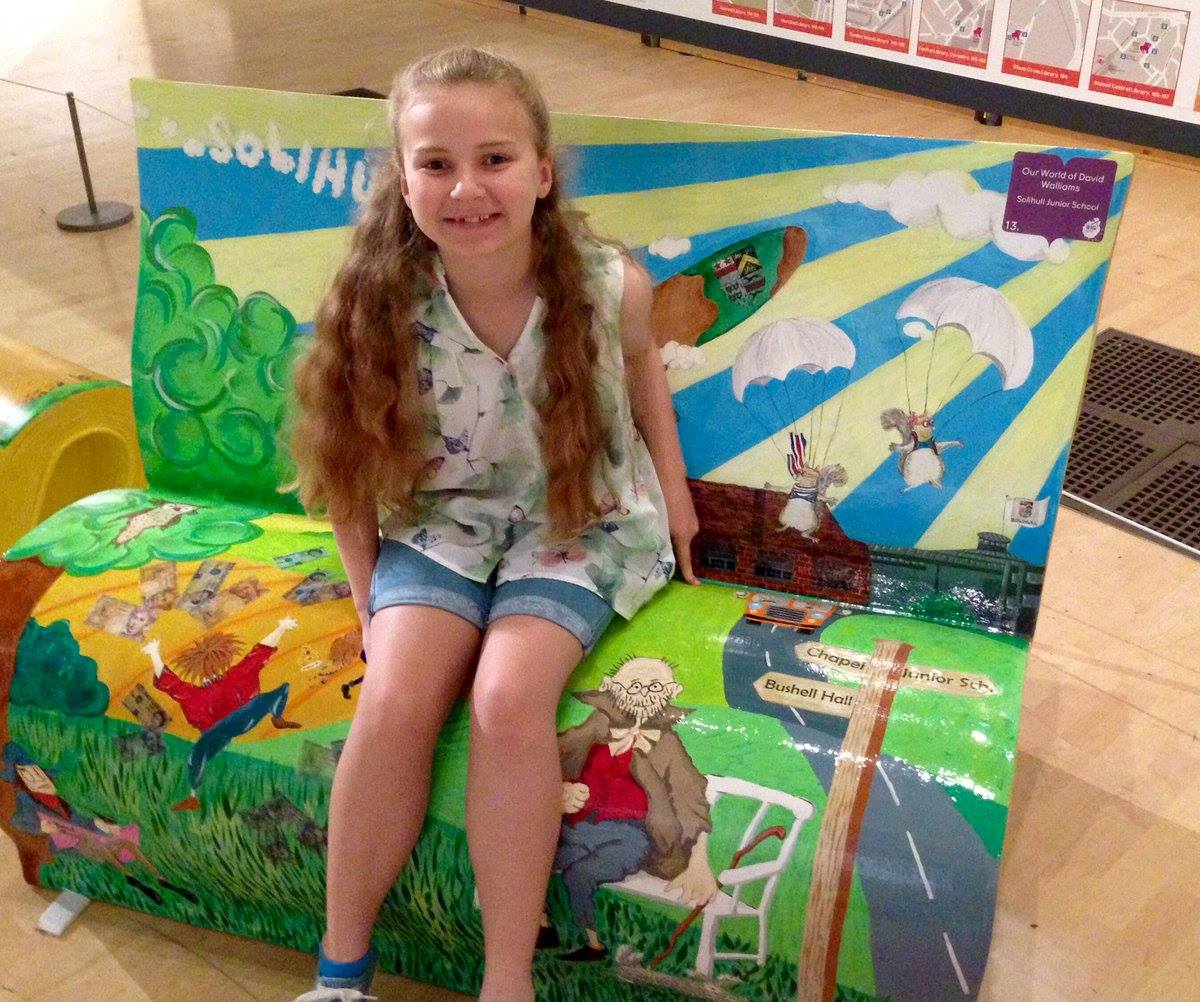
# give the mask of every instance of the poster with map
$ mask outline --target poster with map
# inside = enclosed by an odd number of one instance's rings
[[[994,9],[994,0],[923,0],[922,4],[917,49],[917,55],[981,69],[986,68]]]
[[[832,36],[833,0],[776,0],[773,22],[774,26],[829,38]]]
[[[1173,105],[1190,16],[1188,11],[1119,0],[1105,0],[1102,6],[1089,90],[1165,105]]]
[[[1200,146],[1200,31],[1192,25],[1200,15],[1200,0],[618,0],[667,18],[645,24],[668,34],[673,19],[693,22],[684,38],[694,43],[840,77],[864,72],[884,86],[933,95],[971,107],[970,101],[998,102],[1012,114],[1023,103],[1032,113],[1101,133],[1109,129],[1132,130],[1147,144],[1194,155]],[[857,73],[842,70],[841,54],[848,56]],[[1183,130],[1163,129],[1162,120],[1181,123]],[[953,81],[957,76],[973,82],[960,90]],[[713,27],[713,35],[706,37],[703,23]],[[1104,109],[1094,120],[1089,109]],[[1074,111],[1063,100],[1077,102]]]
[[[911,0],[847,0],[845,34],[846,41],[904,53],[908,53],[911,30]]]
[[[767,24],[767,0],[739,0],[735,3],[730,0],[713,0],[712,7],[712,13],[762,24]]]
[[[1003,73],[1075,87],[1079,84],[1091,9],[1091,0],[1011,0],[1004,44]]]

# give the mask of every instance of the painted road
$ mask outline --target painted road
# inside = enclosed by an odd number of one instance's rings
[[[932,775],[896,758],[880,756],[860,837],[856,868],[868,904],[877,994],[896,1002],[936,1002],[976,998],[990,943],[999,865]],[[795,646],[803,637],[794,630],[741,620],[730,633],[724,656],[724,682],[729,706],[778,717],[802,750],[827,793],[848,719],[765,702],[755,693],[754,682],[769,670],[827,682],[825,671],[796,657]]]

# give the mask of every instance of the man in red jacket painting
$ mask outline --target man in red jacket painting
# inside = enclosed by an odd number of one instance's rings
[[[706,778],[696,767],[673,727],[693,711],[670,704],[682,690],[669,663],[657,658],[635,657],[625,661],[593,691],[575,693],[575,698],[595,709],[583,723],[558,735],[563,775],[563,820],[554,867],[565,883],[574,919],[587,935],[587,945],[559,958],[571,961],[600,961],[609,955],[597,934],[593,898],[599,887],[643,870],[666,881],[688,907],[706,904],[719,889],[708,860],[707,841],[712,825]]]

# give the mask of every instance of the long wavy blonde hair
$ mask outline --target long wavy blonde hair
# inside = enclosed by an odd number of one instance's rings
[[[416,62],[398,74],[389,97],[389,120],[394,139],[391,153],[379,168],[346,257],[316,312],[314,344],[297,365],[294,384],[300,409],[292,437],[299,496],[307,511],[341,521],[378,507],[408,518],[414,515],[413,499],[427,460],[427,434],[417,386],[417,342],[412,327],[413,306],[432,293],[434,244],[420,231],[402,195],[401,115],[417,93],[467,82],[506,87],[527,109],[538,157],[553,157],[547,106],[532,80],[511,61],[479,49],[461,48],[440,52]],[[541,454],[548,474],[547,513],[552,537],[574,537],[602,512],[592,490],[593,476],[601,467],[606,430],[593,377],[598,350],[591,330],[592,305],[588,300],[580,243],[601,241],[590,231],[582,214],[565,206],[556,169],[550,192],[537,201],[532,218],[533,260],[538,291],[545,303],[542,378],[545,391],[536,408],[542,424]]]

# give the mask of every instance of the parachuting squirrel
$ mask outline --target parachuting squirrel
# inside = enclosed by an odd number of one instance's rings
[[[881,426],[885,429],[896,429],[902,434],[902,442],[889,444],[890,451],[897,454],[900,472],[906,484],[900,493],[905,493],[927,482],[937,489],[943,489],[942,478],[945,472],[946,465],[940,453],[945,449],[964,446],[961,440],[936,441],[934,437],[934,422],[932,416],[924,413],[908,413],[898,408],[890,408],[883,411],[880,416]]]
[[[788,468],[793,480],[791,489],[766,483],[766,489],[781,491],[789,490],[788,499],[779,517],[780,525],[779,532],[789,528],[799,531],[804,538],[814,541],[821,522],[821,505],[830,508],[837,504],[837,499],[827,497],[827,489],[831,486],[841,486],[848,482],[846,471],[840,464],[827,465],[817,468],[806,464],[803,452],[808,442],[803,436],[791,433],[791,454],[788,458]]]

